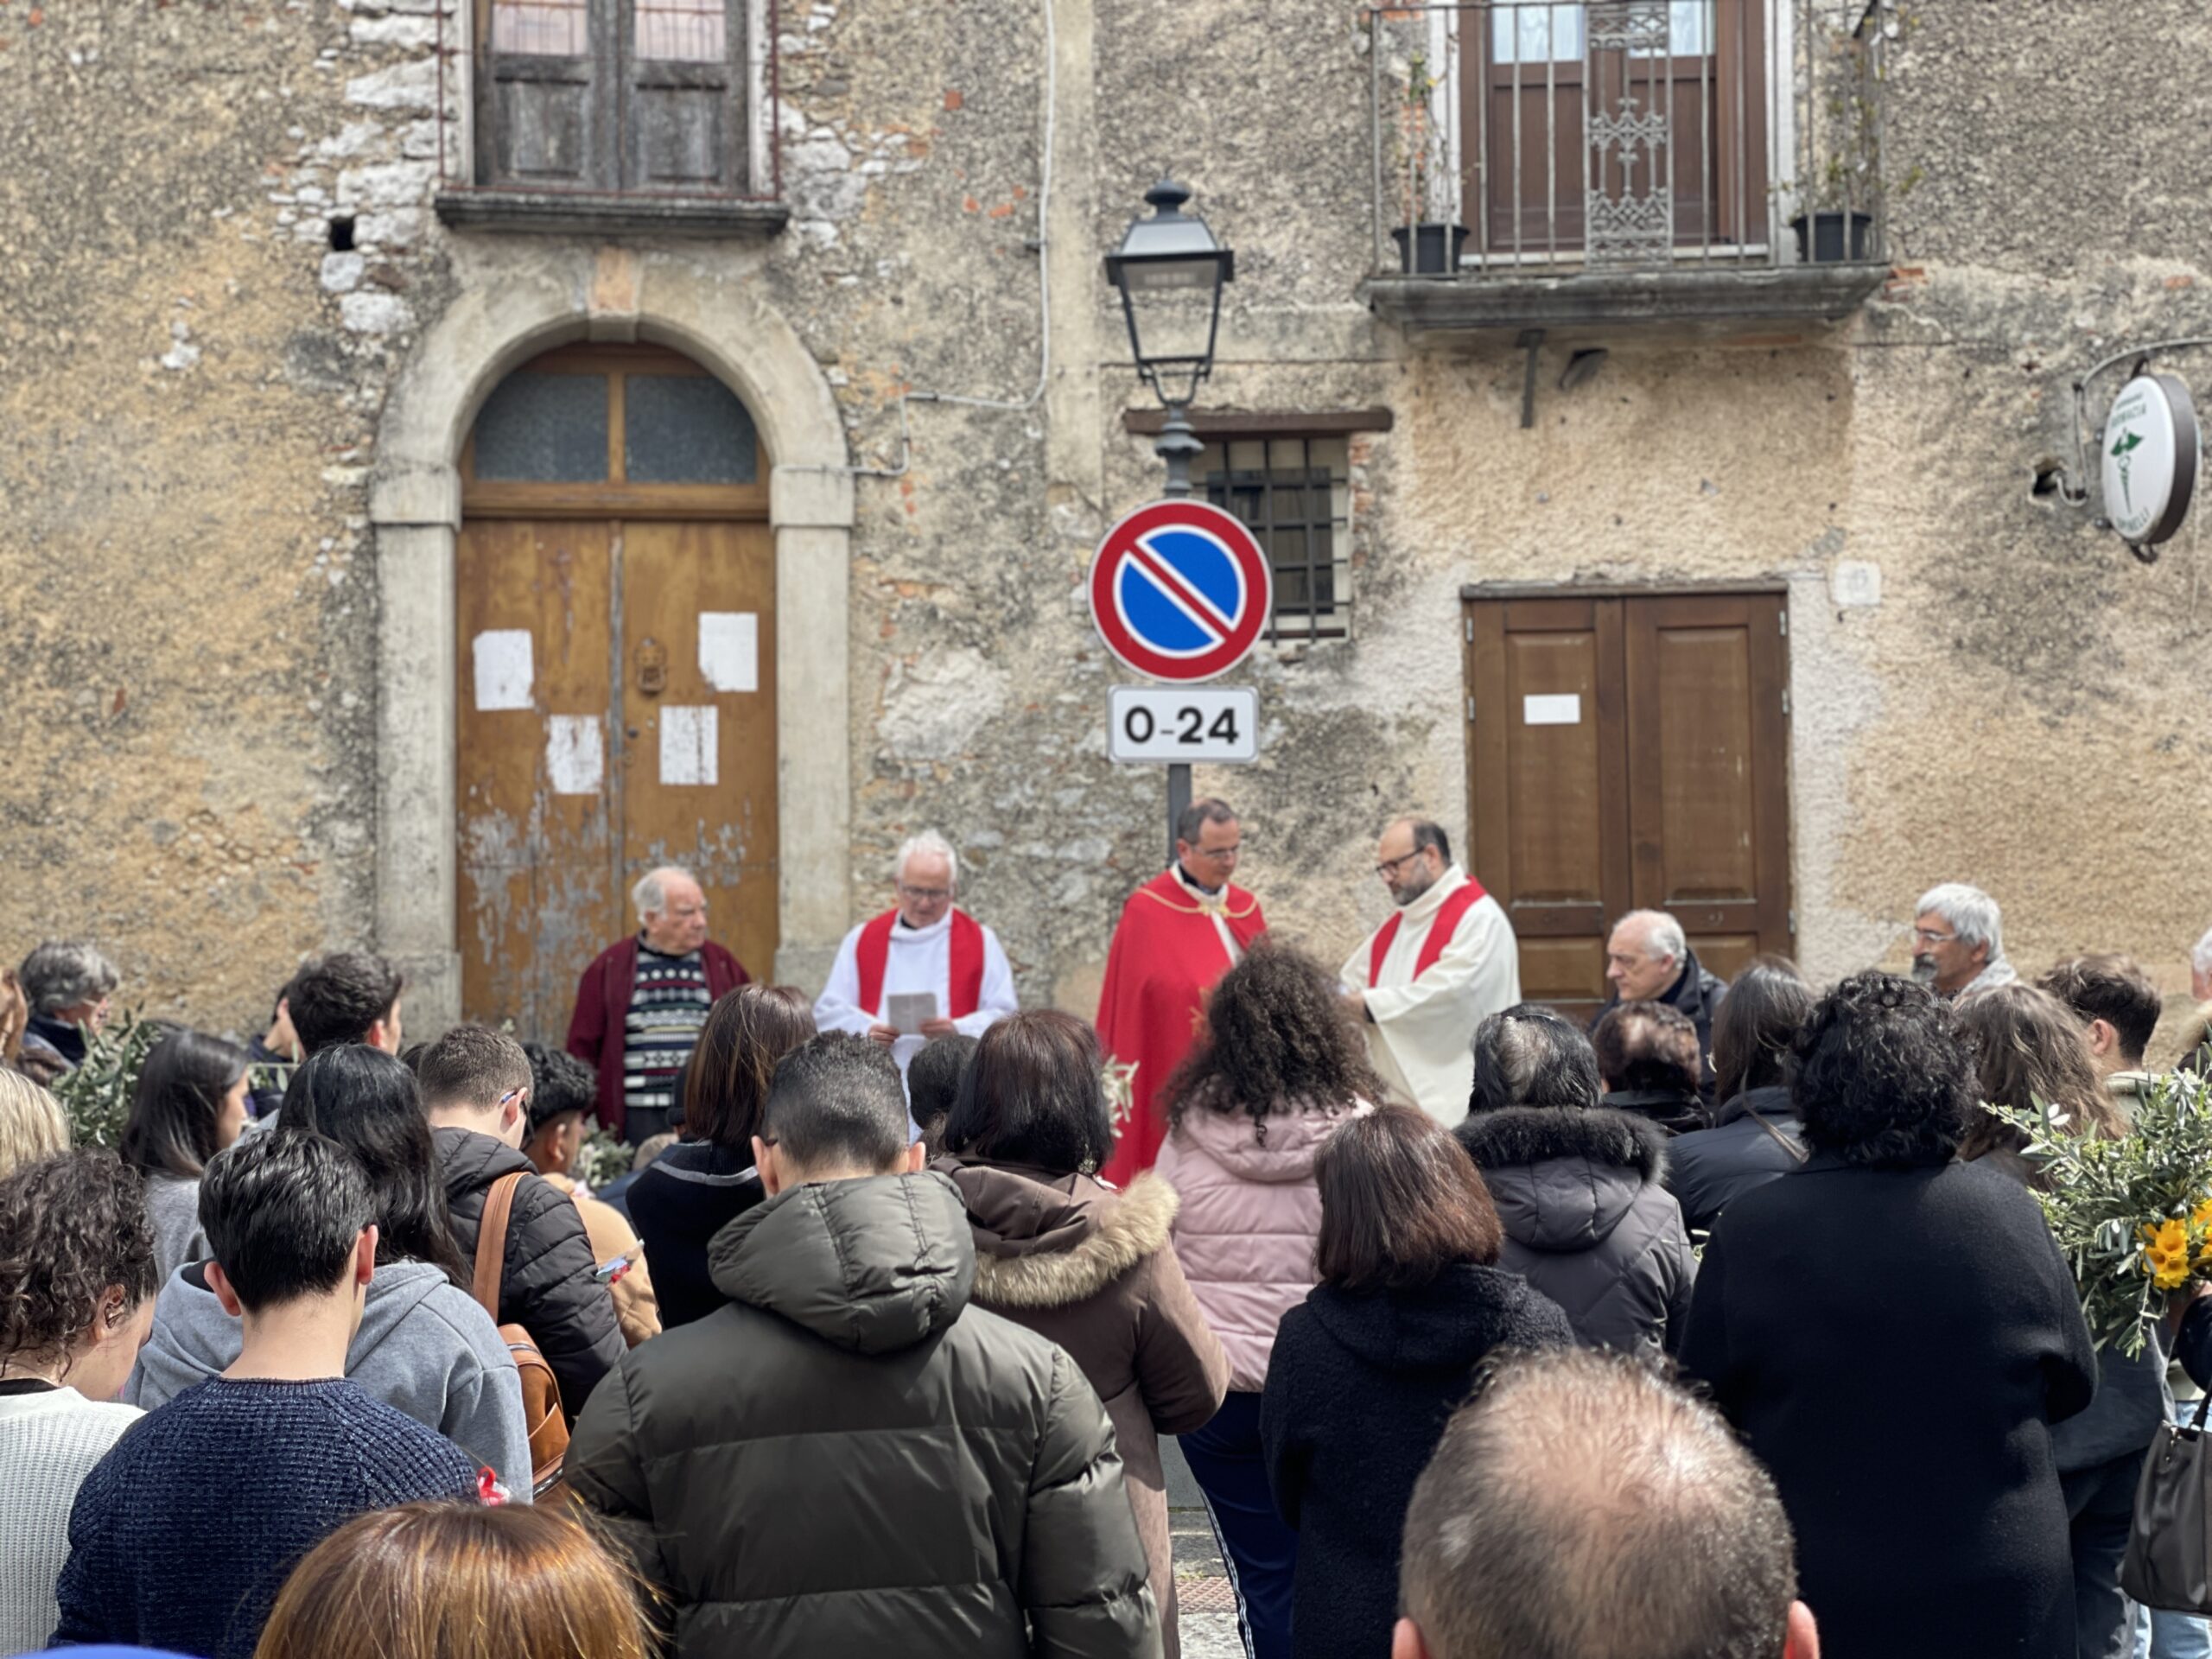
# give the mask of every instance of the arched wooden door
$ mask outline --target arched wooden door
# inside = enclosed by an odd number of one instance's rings
[[[564,1038],[579,973],[596,952],[636,927],[627,893],[637,876],[662,863],[692,868],[707,891],[712,933],[757,976],[771,973],[779,939],[774,558],[767,517],[768,461],[747,410],[725,385],[686,358],[656,347],[584,346],[544,354],[509,376],[486,400],[462,456],[464,523],[456,562],[458,926],[464,1016],[556,1045]]]

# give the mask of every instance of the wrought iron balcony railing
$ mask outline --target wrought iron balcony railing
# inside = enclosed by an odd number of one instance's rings
[[[1892,18],[1888,0],[1454,0],[1372,9],[1367,14],[1372,103],[1373,300],[1416,322],[1499,327],[1543,321],[1541,306],[1485,313],[1476,298],[1414,293],[1416,283],[1462,290],[1542,280],[1545,291],[1605,312],[1605,290],[1637,293],[1646,320],[1665,320],[1672,290],[1703,321],[1726,315],[1732,288],[1757,312],[1846,310],[1878,283],[1886,243],[1883,106]]]

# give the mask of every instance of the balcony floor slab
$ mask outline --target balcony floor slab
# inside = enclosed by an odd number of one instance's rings
[[[1528,272],[1465,270],[1453,276],[1376,276],[1362,290],[1372,311],[1410,334],[1539,330],[1586,333],[1639,330],[1722,333],[1832,323],[1847,317],[1880,288],[1891,272],[1885,261],[1749,268],[1704,264],[1660,270]]]

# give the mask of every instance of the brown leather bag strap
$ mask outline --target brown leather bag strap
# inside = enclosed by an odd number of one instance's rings
[[[1802,1165],[1808,1160],[1810,1154],[1808,1149],[1782,1132],[1765,1119],[1764,1116],[1754,1111],[1750,1114],[1768,1135],[1783,1147],[1796,1163]]]
[[[504,1270],[505,1244],[516,1192],[524,1178],[524,1172],[517,1172],[499,1179],[488,1191],[479,1228],[473,1294],[496,1325],[499,1321],[500,1287]]]

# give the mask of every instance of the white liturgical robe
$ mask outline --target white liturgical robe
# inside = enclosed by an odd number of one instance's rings
[[[1376,974],[1374,950],[1382,929],[1369,936],[1344,964],[1340,979],[1345,988],[1363,993],[1370,1021],[1364,1026],[1373,1063],[1386,1084],[1449,1128],[1465,1117],[1472,1077],[1471,1040],[1481,1020],[1521,1001],[1516,935],[1502,907],[1486,893],[1470,904],[1457,896],[1471,885],[1459,866],[1452,865],[1426,893],[1395,912],[1395,927]],[[1441,912],[1463,906],[1446,939],[1431,940]]]
[[[862,1008],[859,952],[867,924],[853,929],[842,942],[823,992],[813,1009],[817,1028],[866,1034],[871,1027],[884,1020],[884,1013],[893,995],[930,993],[936,997],[938,1017],[951,1017],[957,1031],[977,1037],[995,1021],[1017,1010],[1018,1004],[1007,959],[993,930],[979,925],[982,944],[982,976],[975,1010],[952,1016],[950,933],[956,912],[949,908],[946,915],[925,928],[912,928],[900,919],[890,926],[883,969],[881,999],[877,1008]],[[901,1036],[892,1047],[902,1076],[925,1039],[918,1034]]]

